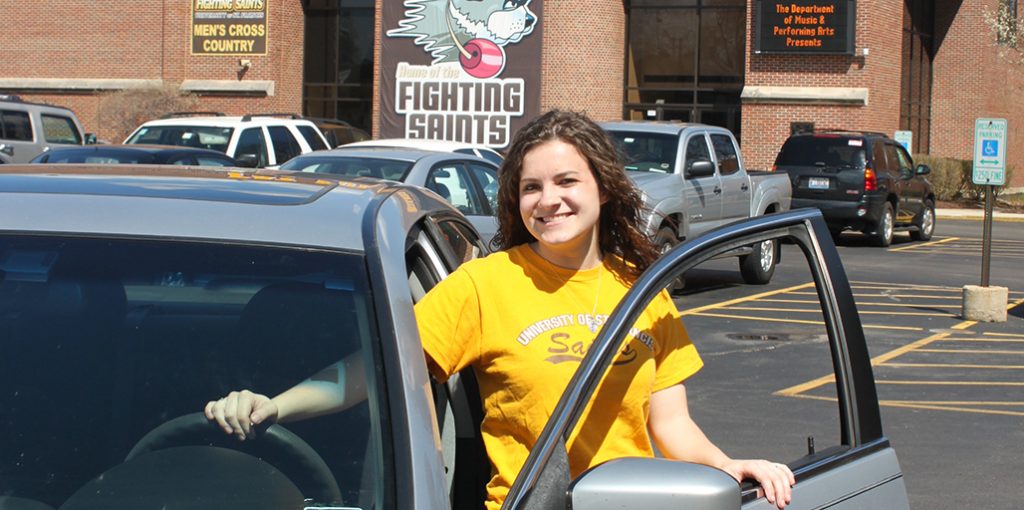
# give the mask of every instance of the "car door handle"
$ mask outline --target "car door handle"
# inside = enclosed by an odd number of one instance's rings
[[[722,189],[720,187],[716,186],[713,190],[713,193],[717,195],[722,193]]]
[[[748,184],[744,183],[741,186],[741,191],[748,191],[749,189],[749,188]]]

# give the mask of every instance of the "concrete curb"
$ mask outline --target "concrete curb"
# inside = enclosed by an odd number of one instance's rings
[[[984,210],[980,209],[936,209],[936,216],[938,219],[959,220],[975,220],[979,221],[984,220],[985,214]],[[1009,213],[993,211],[993,221],[1024,222],[1024,213]]]

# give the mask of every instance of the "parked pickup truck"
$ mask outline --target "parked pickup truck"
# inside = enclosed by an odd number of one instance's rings
[[[719,226],[750,217],[790,210],[791,186],[786,175],[746,170],[737,142],[731,132],[724,128],[699,124],[626,121],[601,124],[617,145],[625,162],[627,172],[643,194],[645,204],[646,228],[663,250],[667,251],[683,240],[692,238]],[[766,284],[771,280],[779,254],[778,247],[773,241],[729,252],[740,257],[740,268],[744,281],[753,284]]]

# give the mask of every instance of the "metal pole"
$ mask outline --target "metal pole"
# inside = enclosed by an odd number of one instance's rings
[[[989,271],[991,251],[992,224],[993,206],[993,185],[984,186],[986,190],[985,207],[985,212],[983,232],[982,274],[981,275],[981,287],[989,287]]]

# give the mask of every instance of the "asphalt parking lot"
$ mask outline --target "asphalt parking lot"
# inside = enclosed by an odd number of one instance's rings
[[[995,222],[989,284],[1009,287],[1008,322],[982,323],[961,319],[962,286],[980,284],[982,222],[941,219],[932,242],[911,242],[904,233],[888,248],[873,247],[857,234],[844,235],[837,245],[851,283],[869,345],[883,416],[883,428],[898,452],[913,508],[1019,508],[1019,473],[1024,471],[1024,326],[1024,223]],[[742,284],[733,259],[714,260],[687,274],[687,289],[676,301],[707,366],[688,383],[692,411],[707,433],[730,454],[790,461],[804,454],[811,440],[822,447],[838,441],[836,405],[820,309],[802,256],[788,244],[771,285],[757,287]]]

